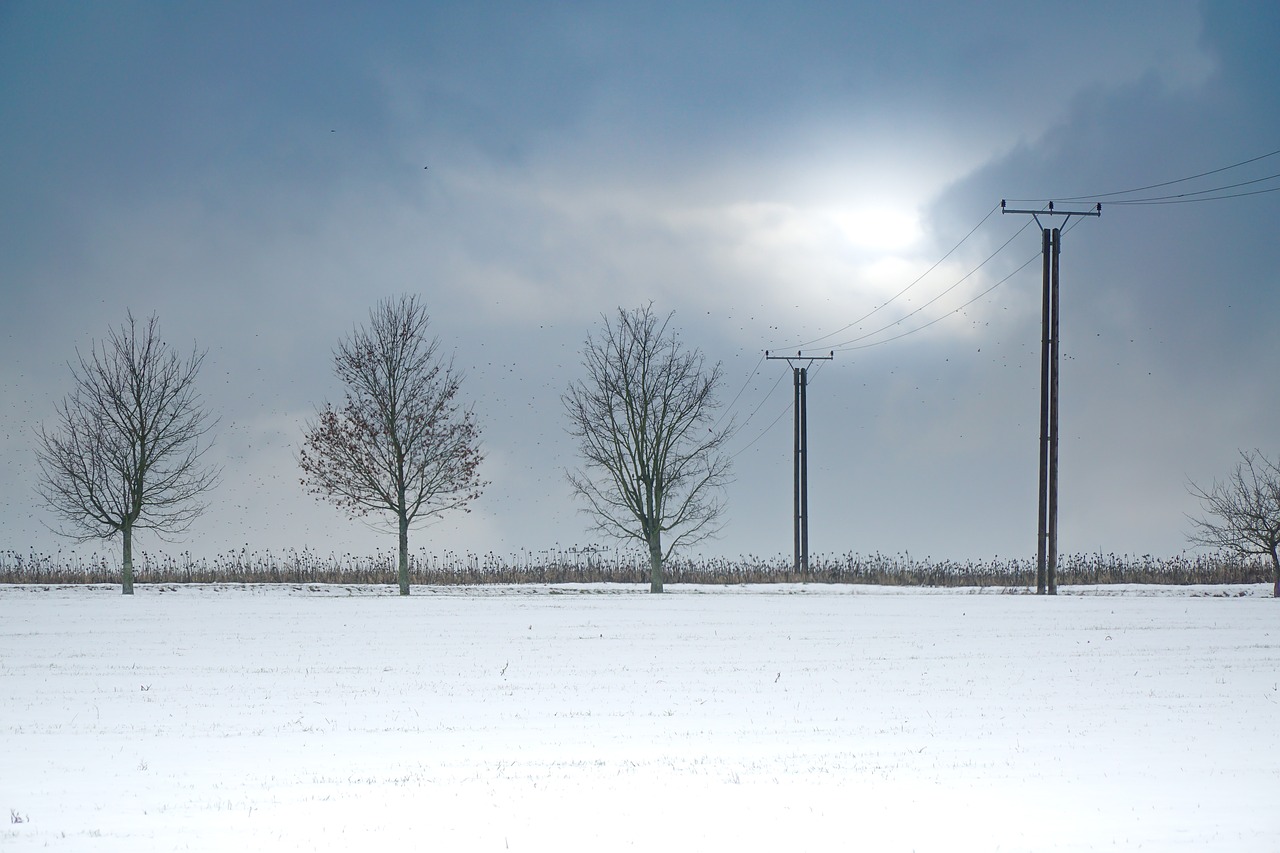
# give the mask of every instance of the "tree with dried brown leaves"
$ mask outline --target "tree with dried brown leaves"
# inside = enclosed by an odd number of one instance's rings
[[[106,342],[94,343],[87,357],[77,352],[77,364],[71,366],[76,389],[58,405],[56,427],[38,429],[39,495],[62,522],[55,531],[79,542],[122,536],[122,593],[132,595],[134,582],[132,548],[134,531],[148,529],[164,537],[184,533],[206,507],[197,499],[216,484],[218,472],[201,461],[210,444],[202,441],[213,426],[195,391],[195,379],[205,355],[195,351],[183,360],[162,341],[155,314],[141,327],[130,312],[120,330],[110,330]]]
[[[1280,463],[1267,458],[1258,450],[1240,452],[1241,460],[1225,483],[1217,481],[1206,491],[1191,483],[1190,492],[1200,500],[1208,517],[1191,519],[1196,529],[1190,538],[1194,543],[1224,550],[1244,557],[1263,556],[1270,558],[1274,572],[1273,596],[1280,598]]]
[[[629,311],[619,308],[615,324],[605,317],[603,335],[587,339],[582,353],[586,378],[573,383],[561,400],[570,421],[569,433],[578,440],[586,469],[567,474],[574,493],[585,500],[597,531],[620,539],[634,539],[644,544],[649,556],[651,593],[663,592],[663,563],[677,547],[689,545],[718,533],[724,506],[719,496],[729,479],[730,459],[720,451],[732,433],[731,423],[717,427],[715,393],[722,377],[719,363],[708,370],[701,352],[686,349],[670,326],[671,315],[660,321],[649,306]],[[663,535],[673,534],[664,547]]]
[[[486,483],[480,481],[477,470],[483,458],[479,446],[480,431],[472,411],[461,409],[455,401],[460,388],[460,377],[441,355],[439,339],[426,336],[430,317],[414,295],[383,301],[370,312],[369,326],[356,329],[334,352],[335,371],[345,387],[345,403],[340,410],[327,403],[309,427],[298,460],[305,475],[301,483],[313,494],[359,516],[381,511],[392,514],[399,545],[398,577],[401,595],[409,595],[408,532],[413,523],[454,510],[469,511],[468,504],[479,497]]]

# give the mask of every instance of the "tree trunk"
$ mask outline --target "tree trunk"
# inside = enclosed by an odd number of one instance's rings
[[[660,530],[655,530],[649,534],[649,548],[651,593],[663,593],[663,562]]]
[[[1273,573],[1275,578],[1273,588],[1273,597],[1280,598],[1280,549],[1273,547],[1271,551],[1271,555],[1273,563]]]
[[[407,597],[410,593],[408,559],[408,519],[402,513],[399,518],[398,543],[399,560],[398,565],[398,575],[400,591],[400,595]]]
[[[123,547],[122,564],[122,595],[132,595],[134,582],[132,554],[132,534],[131,525],[126,524],[122,530]]]

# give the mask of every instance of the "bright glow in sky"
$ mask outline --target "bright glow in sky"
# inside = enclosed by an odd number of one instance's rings
[[[336,343],[382,296],[421,293],[484,429],[490,487],[471,515],[448,518],[414,535],[414,547],[506,553],[585,541],[586,529],[562,476],[576,462],[558,398],[577,371],[580,345],[605,313],[650,302],[725,371],[724,401],[740,425],[726,529],[703,554],[788,553],[791,540],[790,378],[763,350],[838,349],[810,390],[811,546],[815,552],[886,551],[959,558],[1034,552],[1038,393],[1038,266],[1039,236],[1023,217],[988,215],[1001,198],[1047,200],[1147,187],[1231,165],[1280,149],[1280,71],[1273,43],[1280,15],[1272,3],[1173,2],[1071,6],[838,3],[780,7],[719,4],[399,4],[301,11],[247,4],[60,7],[18,0],[0,7],[0,395],[0,549],[58,548],[34,499],[33,429],[71,388],[66,363],[126,316],[156,313],[170,342],[209,349],[201,387],[220,423],[214,452],[225,471],[210,511],[180,544],[140,541],[138,548],[215,553],[236,547],[366,551],[394,544],[304,494],[294,458],[304,424],[322,402],[340,397],[328,356]],[[1109,197],[1101,219],[1073,222],[1063,241],[1062,550],[1177,553],[1196,505],[1185,486],[1226,474],[1241,447],[1277,453],[1274,365],[1280,363],[1275,192],[1192,204],[1120,205],[1113,201],[1220,187],[1280,174],[1280,156],[1161,189]]]

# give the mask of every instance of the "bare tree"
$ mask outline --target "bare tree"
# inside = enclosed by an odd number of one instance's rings
[[[1207,490],[1192,484],[1189,491],[1201,501],[1208,518],[1191,518],[1196,528],[1190,539],[1195,543],[1225,550],[1244,557],[1265,556],[1270,558],[1274,572],[1273,596],[1280,598],[1280,464],[1267,458],[1258,450],[1240,452],[1241,460],[1226,482],[1216,482]]]
[[[95,341],[88,358],[77,352],[77,364],[71,366],[76,389],[58,405],[56,427],[38,429],[40,477],[37,490],[46,505],[61,519],[57,532],[81,542],[123,536],[122,593],[133,594],[133,533],[146,528],[164,536],[182,534],[206,507],[196,499],[216,483],[218,471],[201,463],[209,444],[202,441],[212,427],[193,385],[205,354],[194,351],[183,360],[162,341],[155,314],[141,328],[130,312],[120,331],[112,330],[100,347]]]
[[[478,478],[480,432],[471,410],[461,410],[455,401],[461,379],[439,353],[439,339],[426,337],[430,318],[415,296],[380,302],[370,313],[368,328],[358,328],[334,352],[335,371],[345,386],[345,404],[340,411],[328,404],[319,412],[318,421],[309,425],[298,461],[306,476],[301,480],[310,492],[362,517],[373,512],[391,512],[398,534],[400,595],[409,595],[408,530],[417,520],[437,517],[449,510],[463,509],[480,495],[485,485]]]
[[[730,459],[720,452],[731,433],[731,423],[717,429],[715,392],[722,376],[719,363],[707,371],[702,353],[685,349],[674,331],[669,330],[671,315],[660,321],[649,306],[629,311],[619,308],[615,323],[605,316],[603,333],[599,338],[587,337],[582,355],[586,378],[573,383],[561,399],[570,421],[569,433],[578,440],[585,467],[567,475],[575,494],[585,500],[596,530],[619,539],[633,539],[643,543],[649,554],[651,593],[663,592],[663,563],[675,549],[717,534],[723,510],[720,494],[729,477]],[[663,533],[674,533],[663,549]]]

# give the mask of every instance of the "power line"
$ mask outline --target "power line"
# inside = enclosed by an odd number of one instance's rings
[[[982,299],[996,289],[1016,276],[1042,255],[1037,251],[1015,269],[970,299],[948,312],[898,335],[869,343],[835,348],[834,352],[845,352],[875,347],[907,336],[923,330],[946,318],[962,311],[966,308]],[[793,401],[788,401],[775,418],[748,443],[730,456],[735,459],[759,441],[775,427],[792,409]],[[748,418],[734,433],[741,432],[767,402],[780,384],[786,374],[782,374]],[[1061,232],[1065,235],[1079,225],[1082,220],[1078,218]],[[810,385],[826,364],[819,364],[809,378]]]
[[[1145,205],[1180,204],[1213,201],[1244,197],[1280,191],[1280,187],[1272,187],[1270,188],[1238,193],[1233,193],[1224,195],[1195,198],[1188,198],[1181,195],[1151,199],[1129,199],[1110,202],[1111,206],[1122,205]],[[1218,192],[1225,188],[1201,191],[1203,193]],[[1278,175],[1248,183],[1255,183],[1280,176]],[[1189,193],[1184,195],[1196,195],[1199,193]]]
[[[1018,267],[1004,277],[962,304],[920,326],[911,329],[895,336],[866,344],[835,349],[836,353],[869,348],[893,341],[921,331],[938,322],[962,311],[966,308],[982,299],[996,289],[1014,277],[1042,255],[1038,252],[1031,256]],[[1067,234],[1081,223],[1083,219],[1078,219],[1065,227],[1063,235]]]
[[[759,370],[765,359],[762,355],[751,372],[738,391],[713,424],[712,429],[719,425],[724,418],[733,408]]]
[[[961,311],[982,299],[1015,276],[1040,257],[1041,253],[1037,252],[1001,279],[955,308],[923,324],[891,337],[865,344],[837,346],[833,352],[845,352],[870,348],[897,340],[923,330]],[[788,401],[775,418],[745,445],[730,456],[736,459],[757,443],[775,427],[792,409],[795,401]],[[741,433],[770,399],[786,374],[781,374],[744,422],[735,429],[734,435]],[[999,249],[966,275],[966,279],[997,255],[1023,230],[1029,227],[1029,223],[1021,228]],[[825,364],[820,362],[808,378],[811,385]],[[1065,227],[1062,233],[1066,234],[1079,225],[1082,219],[1077,219]],[[883,331],[908,318],[904,317],[894,323],[864,337]],[[761,364],[758,361],[753,377]],[[954,289],[955,285],[947,290]]]
[[[874,330],[835,345],[835,349],[841,351],[858,348],[851,345],[884,332],[900,324],[911,317],[919,313],[962,284],[974,275],[1012,243],[1012,241],[1029,226],[1029,220],[1012,235],[998,248],[976,266],[958,280],[929,300],[914,310],[893,322]],[[886,340],[894,340],[919,330],[916,329]],[[918,328],[925,328],[936,320]],[[990,293],[991,288],[983,293]]]
[[[784,416],[790,412],[794,401],[789,400],[776,417],[758,434],[749,442],[736,452],[731,454],[731,458],[736,458],[743,453],[771,431]],[[753,411],[752,416],[767,402],[771,394],[780,384],[786,374],[780,374],[779,378],[771,388],[769,393]],[[811,386],[815,379],[827,362],[823,361],[818,364],[814,371],[807,379]]]
[[[959,312],[978,301],[1015,276],[1033,262],[1040,257],[1040,253],[1036,253],[1009,274],[975,296],[954,309],[933,319],[926,323],[891,337],[869,343],[852,346],[837,346],[834,351],[839,352],[844,352],[869,348],[897,340],[923,330]]]
[[[816,367],[814,367],[813,372],[808,375],[808,382],[810,386],[812,386],[816,377],[821,373],[823,368],[830,362],[830,359],[819,361]]]
[[[945,290],[909,314],[881,328],[834,347],[832,351],[845,351],[874,346],[904,337],[929,326],[975,302],[1015,275],[1031,262],[1032,258],[994,285],[952,311],[916,328],[890,338],[861,346],[848,346],[855,341],[861,340],[889,329],[923,310],[972,276],[1004,250],[1029,225],[1025,224],[994,252],[960,279]],[[950,250],[924,273],[884,303],[857,320],[816,340],[821,341],[849,328],[869,317],[905,293],[949,257],[981,227],[999,207],[998,203]],[[789,402],[769,424],[749,442],[730,457],[737,458],[772,430],[793,407],[793,402]],[[741,433],[769,400],[781,382],[784,375],[780,375],[763,398],[743,422],[734,429],[733,436]],[[758,363],[734,399],[738,399],[757,372],[761,362]],[[823,365],[814,370],[814,378]]]
[[[1280,153],[1280,149],[1272,151],[1240,162],[1206,171],[1198,174],[1176,179],[1134,188],[1103,193],[1071,197],[1056,197],[1071,202],[1093,200],[1140,192],[1186,182],[1233,169],[1275,156]]]
[[[802,342],[793,348],[799,349],[806,348],[835,336],[862,322],[893,302],[910,290],[932,272],[963,245],[995,212],[999,205],[995,205],[969,232],[946,253],[915,279],[887,300],[859,318],[834,331],[809,341]]]
[[[752,440],[738,451],[731,455],[731,459],[735,459],[766,435],[786,415],[791,411],[794,401],[789,400],[787,404],[773,421]]]
[[[1237,198],[1280,191],[1280,186],[1246,192],[1217,195],[1223,191],[1253,185],[1280,178],[1280,172],[1263,177],[1210,188],[1164,196],[1134,199],[1114,199],[1109,205],[1145,205],[1190,203]],[[955,309],[923,325],[886,339],[861,346],[849,345],[881,333],[924,309],[960,284],[997,255],[1014,238],[1010,238],[1004,245],[963,278],[914,311],[894,323],[835,346],[837,351],[866,348],[908,336],[962,310],[985,296],[1032,262],[1034,256],[1012,273]],[[1232,164],[1185,177],[1144,186],[1087,196],[1067,197],[1062,201],[1091,200],[1129,194],[1186,182],[1251,164],[1280,154],[1280,148],[1276,150]],[[1082,221],[1078,219],[1073,223],[1068,224],[1062,234],[1068,233]]]
[[[925,271],[887,300],[857,319],[836,330],[810,341],[803,342],[794,348],[801,349],[830,338],[853,327],[869,318],[905,294],[935,270],[958,250],[988,221],[1000,205],[994,205],[963,237]],[[766,434],[791,410],[793,403],[789,402],[773,421],[749,442],[730,457],[735,459],[756,443]],[[742,432],[771,397],[781,382],[781,375],[764,397],[742,424],[735,428],[733,435]],[[727,408],[731,409],[757,373],[764,357],[761,358],[731,404]],[[926,307],[939,297],[934,298],[921,307]],[[822,367],[821,363],[814,372],[814,377]],[[901,322],[904,317],[895,322]],[[976,267],[969,275],[976,271]]]
[[[1108,206],[1138,204],[1174,203],[1178,200],[1190,201],[1217,200],[1271,192],[1280,191],[1280,187],[1274,187],[1247,193],[1234,193],[1208,198],[1193,199],[1192,196],[1204,196],[1242,187],[1255,185],[1280,178],[1280,172],[1255,179],[1176,194],[1138,198],[1115,199],[1109,202]],[[1167,182],[1158,186],[1181,182],[1187,179],[1179,179],[1179,181]],[[1117,195],[1121,193],[1109,193],[1094,198]],[[1027,200],[1012,199],[1007,201],[1019,202]]]
[[[1172,195],[1122,199],[1116,197],[1184,183],[1224,172],[1280,155],[1280,148],[1270,152],[1231,164],[1184,177],[1127,189],[1074,197],[1059,197],[1063,201],[1071,202],[1111,198],[1109,204],[1147,205],[1196,203],[1280,192],[1280,186],[1242,192],[1224,192],[1280,178],[1280,173],[1250,180]],[[858,343],[890,330],[923,311],[969,279],[1001,253],[1028,225],[1024,226],[984,260],[958,280],[908,314],[879,328],[835,345],[832,351],[845,352],[874,347],[910,336],[962,311],[985,297],[1033,263],[1040,254],[1033,255],[1008,274],[955,308],[929,321],[890,337],[867,343]],[[949,258],[983,226],[995,211],[996,205],[989,211],[949,250],[925,271],[889,298],[860,317],[836,330],[798,345],[803,348],[829,339],[865,321],[910,291]],[[769,425],[732,456],[736,458],[767,434],[791,409],[793,404],[789,403]],[[780,383],[779,379],[734,434],[740,433],[768,401]],[[734,399],[738,400],[759,370],[758,363]],[[1068,233],[1080,223],[1079,219],[1064,226],[1062,234]]]
[[[743,430],[751,421],[772,395],[775,390],[781,383],[782,379],[785,374],[780,374],[779,377],[771,387],[764,397],[742,424],[736,427],[731,434],[730,438],[734,437]],[[762,357],[761,362],[765,359]]]
[[[1279,173],[1256,179],[1173,195],[1120,200],[1116,197],[1183,183],[1224,172],[1280,155],[1280,148],[1272,151],[1234,163],[1176,179],[1126,189],[1073,197],[1059,197],[1063,201],[1071,202],[1112,198],[1111,205],[1144,205],[1192,203],[1231,199],[1280,191],[1280,186],[1244,192],[1221,194],[1226,190],[1254,185],[1280,177]],[[942,319],[958,312],[989,293],[1013,275],[1008,276],[952,311],[909,331],[869,344],[853,346],[860,341],[879,335],[917,314],[957,287],[993,259],[1011,242],[1012,238],[962,278],[910,313],[877,329],[835,345],[836,351],[849,351],[900,339],[930,326]],[[828,334],[800,344],[800,349],[824,341],[865,321],[912,289],[963,245],[994,213],[994,207],[954,246],[927,270],[888,299],[857,319]],[[1029,264],[1030,260],[1016,269],[1015,274]],[[1067,226],[1067,231],[1075,227],[1078,221]],[[1025,199],[1009,199],[1013,201],[1031,202]]]

